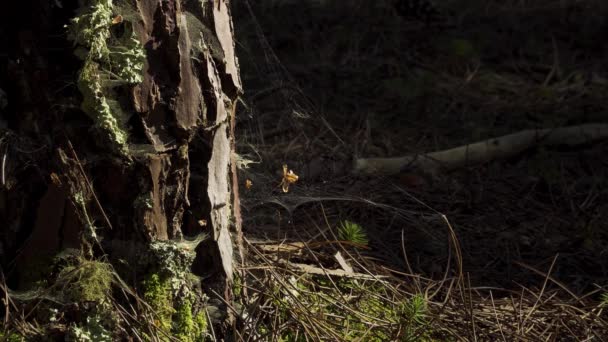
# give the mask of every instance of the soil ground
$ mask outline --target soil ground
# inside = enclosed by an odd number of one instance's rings
[[[353,157],[386,157],[440,150],[532,128],[547,128],[608,121],[607,5],[599,1],[543,1],[533,3],[509,1],[445,1],[450,25],[430,25],[400,18],[387,3],[366,1],[300,2],[241,2],[234,10],[240,62],[246,94],[238,115],[239,154],[252,162],[241,176],[254,184],[242,190],[246,237],[253,241],[317,241],[332,233],[344,219],[361,224],[369,238],[369,249],[360,249],[358,256],[390,275],[411,274],[438,281],[458,273],[458,265],[472,290],[494,289],[494,299],[518,293],[556,290],[553,300],[564,303],[582,298],[599,301],[608,283],[608,142],[574,148],[532,149],[511,159],[492,162],[434,176],[407,172],[393,177],[355,177],[347,168]],[[285,194],[280,189],[283,163],[301,177]],[[456,255],[456,239],[462,255]]]

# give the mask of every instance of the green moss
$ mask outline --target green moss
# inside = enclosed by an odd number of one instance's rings
[[[330,285],[327,278],[307,276],[283,280],[291,285],[278,285],[269,289],[272,294],[269,302],[274,309],[269,321],[261,321],[256,328],[259,334],[275,333],[284,341],[299,341],[306,335],[304,327],[300,326],[298,322],[304,321],[314,316],[320,331],[328,331],[327,335],[345,341],[372,341],[376,342],[393,340],[400,341],[431,341],[431,331],[426,320],[427,314],[426,302],[423,296],[399,297],[396,292],[391,292],[382,282],[347,279],[334,280]],[[282,331],[272,331],[271,327],[282,326]]]
[[[345,293],[355,293],[360,294],[349,304],[355,311],[346,314],[343,325],[348,333],[346,340],[358,340],[367,334],[366,341],[384,341],[396,338],[394,331],[400,331],[399,340],[404,341],[429,341],[428,335],[429,333],[426,321],[426,302],[423,296],[418,295],[393,303],[381,295],[384,291],[382,283],[360,284],[356,281],[346,280],[341,280],[338,285]],[[388,322],[388,325],[383,328],[370,328],[364,316],[376,318],[381,321]]]
[[[184,239],[180,241],[155,241],[150,244],[148,252],[152,259],[151,268],[156,270],[145,279],[143,286],[144,298],[156,313],[156,325],[167,334],[171,334],[177,337],[181,341],[202,341],[206,335],[207,321],[198,309],[205,300],[200,289],[200,279],[189,271],[196,255],[195,248],[206,236],[200,235],[192,239]]]
[[[26,341],[24,337],[14,332],[10,332],[4,331],[5,332],[0,332],[0,341],[13,342],[21,342]]]
[[[207,328],[207,321],[203,312],[200,312],[193,316],[193,308],[190,300],[184,300],[178,307],[174,321],[174,328],[173,330],[175,335],[180,341],[187,342],[203,341],[206,336]]]
[[[163,277],[153,272],[144,282],[144,298],[146,301],[152,308],[158,316],[155,319],[156,326],[167,332],[171,331],[172,316],[175,311],[173,307],[173,297],[171,291],[170,281],[167,277]]]
[[[179,301],[175,300],[177,309],[174,309],[174,297],[172,293],[170,277],[164,277],[153,272],[144,282],[144,300],[150,305],[157,315],[155,322],[156,326],[166,333],[170,333],[180,341],[189,342],[202,341],[207,335],[207,320],[203,311],[196,313],[193,309],[192,300],[181,298]]]
[[[67,266],[62,269],[59,274],[56,282],[65,297],[70,300],[76,302],[95,302],[102,303],[106,302],[111,293],[111,289],[113,278],[113,271],[111,265],[103,262],[80,259],[80,261],[77,265]]]
[[[194,318],[194,332],[196,337],[198,337],[193,341],[202,341],[207,335],[208,327],[208,323],[207,318],[205,312],[201,311],[196,314]]]
[[[189,300],[185,300],[182,304],[178,306],[175,316],[174,327],[173,331],[174,331],[176,337],[181,341],[192,341],[192,336],[194,329],[194,323],[192,313],[192,306]]]
[[[236,273],[234,278],[233,285],[233,292],[236,297],[237,297],[241,296],[243,287],[242,281],[239,275],[237,274]]]

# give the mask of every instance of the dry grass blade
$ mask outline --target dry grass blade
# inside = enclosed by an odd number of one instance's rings
[[[556,255],[553,260],[544,280],[543,285],[537,297],[537,299],[532,307],[524,319],[521,325],[525,325],[526,322],[534,312],[536,309],[545,291],[551,272],[552,271],[556,261],[557,261],[558,255]]]

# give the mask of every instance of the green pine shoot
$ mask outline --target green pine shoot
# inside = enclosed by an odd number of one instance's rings
[[[341,241],[348,241],[360,245],[367,246],[369,242],[364,230],[359,224],[354,223],[350,221],[342,221],[338,229],[338,236]]]

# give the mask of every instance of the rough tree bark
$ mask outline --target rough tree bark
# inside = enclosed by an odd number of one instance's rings
[[[234,108],[241,89],[228,0],[72,0],[21,0],[4,3],[1,10],[0,47],[1,178],[0,211],[2,222],[2,266],[11,286],[17,288],[25,282],[25,270],[66,248],[80,248],[83,241],[129,240],[144,243],[162,240],[176,240],[206,232],[211,238],[198,245],[194,272],[206,278],[203,285],[209,296],[219,295],[230,303],[233,266],[233,234],[238,227],[238,198],[232,157]]]

